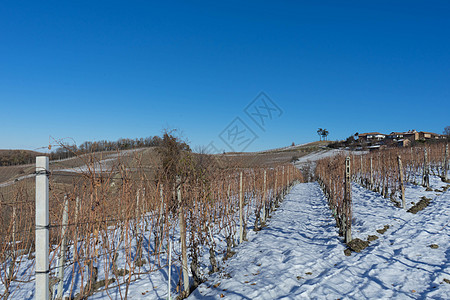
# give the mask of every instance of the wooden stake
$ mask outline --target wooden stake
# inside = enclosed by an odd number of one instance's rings
[[[262,198],[263,205],[262,209],[263,213],[262,217],[262,221],[265,225],[266,219],[267,221],[266,204],[266,193],[267,195],[266,188],[266,170],[264,170],[263,185],[263,200]]]
[[[17,205],[13,204],[13,208],[12,217],[13,221],[12,236],[13,255],[13,259],[16,259],[16,249],[17,247],[15,234],[17,230],[16,223],[17,215],[16,210],[16,206]]]
[[[422,184],[423,186],[428,188],[429,186],[429,178],[428,161],[428,157],[427,150],[428,149],[424,148],[424,162],[423,173],[423,177]]]
[[[61,238],[61,247],[60,254],[58,262],[58,281],[57,294],[56,299],[62,299],[63,294],[64,280],[64,270],[66,251],[66,241],[67,237],[66,237],[68,222],[68,198],[66,194],[64,197],[64,203],[62,223]]]
[[[161,248],[163,243],[163,238],[164,222],[163,217],[164,219],[164,203],[163,188],[163,184],[161,184],[160,187],[160,203],[159,220],[158,218],[159,226],[159,232],[156,234],[159,235],[156,240],[157,240],[157,245],[155,245],[156,252],[161,252]]]
[[[442,176],[445,182],[446,181],[448,180],[447,176],[448,170],[448,144],[446,144],[445,151],[444,165],[443,176]]]
[[[370,189],[373,189],[373,183],[374,185],[373,180],[373,160],[371,156],[370,158]]]
[[[360,184],[363,184],[363,158],[361,154],[360,157]]]
[[[406,208],[405,192],[404,181],[404,177],[402,164],[401,157],[399,154],[398,159],[399,175],[401,192],[402,206],[405,210]]]
[[[275,177],[274,189],[275,205],[276,207],[278,204],[278,197],[277,188],[278,172],[278,168],[276,168]]]
[[[138,189],[136,193],[136,200],[135,217],[136,218],[135,223],[139,222],[138,221],[138,219],[140,214],[139,214],[140,198],[140,189]]]

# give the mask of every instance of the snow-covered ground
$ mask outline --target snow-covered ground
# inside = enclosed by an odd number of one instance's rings
[[[260,232],[249,241],[238,247],[236,256],[229,260],[228,264],[220,273],[213,276],[193,293],[189,299],[388,299],[450,299],[450,284],[443,279],[450,280],[449,245],[450,223],[450,190],[444,193],[426,192],[424,188],[409,185],[406,191],[409,200],[419,201],[422,194],[433,199],[430,205],[422,211],[414,215],[396,207],[378,194],[368,191],[361,187],[353,184],[353,202],[354,206],[353,237],[366,240],[369,235],[376,235],[378,239],[370,243],[369,247],[359,253],[353,252],[350,257],[343,254],[346,247],[338,233],[325,200],[317,183],[304,183],[296,186],[273,216],[267,228]],[[376,229],[383,229],[385,225],[391,226],[384,234],[378,233]],[[445,185],[434,180],[435,187]]]
[[[114,164],[117,160],[133,153],[141,152],[146,148],[139,148],[137,149],[121,150],[120,152],[108,153],[100,160],[89,166],[84,164],[84,165],[79,166],[71,168],[66,168],[54,169],[53,171],[71,172],[80,173],[87,173],[91,170],[94,170],[102,172],[107,172],[111,170]],[[68,158],[71,159],[77,159],[75,158]]]
[[[409,213],[374,192],[353,184],[353,219],[352,226],[353,238],[367,239],[370,234],[379,237],[360,253],[352,252],[350,257],[343,254],[346,247],[338,233],[335,223],[322,192],[317,183],[303,183],[295,186],[271,217],[266,228],[256,233],[250,229],[248,241],[234,248],[237,254],[224,263],[222,259],[225,242],[222,236],[216,240],[219,265],[221,269],[218,273],[207,275],[209,268],[208,251],[202,251],[201,268],[207,280],[188,299],[401,299],[450,299],[450,188],[445,192],[427,191],[422,187],[408,184],[406,188],[408,208],[419,201],[422,195],[432,199],[430,205],[416,214]],[[128,299],[167,299],[167,287],[168,271],[167,266],[150,272],[146,264],[140,277],[134,276],[129,288]],[[34,299],[34,280],[22,285],[11,299]],[[98,292],[88,299],[121,299],[119,289],[112,287],[108,291]],[[180,268],[176,261],[172,271],[172,296],[176,296],[175,288]],[[436,177],[430,177],[433,190],[447,186]],[[24,273],[34,269],[31,261],[25,266]],[[376,232],[386,226],[390,227],[383,233]],[[4,289],[0,283],[0,292]],[[163,254],[163,267],[165,258]]]
[[[301,167],[305,165],[312,164],[313,167],[315,167],[315,162],[320,159],[324,158],[341,154],[363,155],[368,153],[368,151],[352,151],[340,149],[328,149],[324,150],[320,150],[313,152],[301,157],[297,160],[296,160],[294,164],[298,167]]]

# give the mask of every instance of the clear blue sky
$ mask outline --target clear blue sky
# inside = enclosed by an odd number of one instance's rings
[[[338,1],[54,1],[3,1],[0,5],[0,148],[17,148],[34,149],[48,145],[49,138],[72,138],[79,144],[86,140],[93,140],[143,137],[160,134],[164,128],[178,128],[194,147],[215,141],[218,148],[226,148],[219,136],[237,116],[258,136],[246,150],[267,149],[317,140],[316,128],[328,128],[332,140],[345,138],[356,132],[377,131],[386,133],[414,129],[440,133],[450,122],[450,1]],[[265,123],[264,131],[251,120],[244,110],[260,92],[265,92],[283,112]]]

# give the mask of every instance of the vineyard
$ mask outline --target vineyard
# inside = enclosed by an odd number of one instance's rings
[[[79,156],[85,165],[82,173],[62,172],[52,168],[36,174],[49,177],[49,225],[46,229],[35,224],[35,178],[27,178],[0,188],[0,274],[1,278],[0,299],[33,298],[36,276],[36,230],[49,230],[49,295],[54,298],[68,297],[76,299],[84,299],[98,292],[117,295],[122,299],[128,298],[130,284],[140,278],[151,278],[152,274],[162,274],[166,277],[167,293],[185,297],[198,285],[205,280],[205,270],[211,273],[219,271],[220,265],[234,254],[233,248],[246,240],[248,230],[260,231],[271,214],[295,182],[302,182],[302,174],[290,164],[261,168],[244,168],[237,166],[225,166],[208,155],[197,156],[170,148],[153,164],[145,164],[138,152],[133,154],[133,158],[125,160],[119,154],[115,162],[105,167],[97,156]]]
[[[35,298],[39,287],[37,277],[49,273],[48,294],[52,299],[118,298],[123,299],[129,298],[134,282],[149,282],[141,296],[146,296],[150,289],[158,298],[186,298],[196,289],[195,297],[200,297],[199,290],[209,294],[211,287],[204,289],[208,278],[227,278],[231,276],[225,270],[228,260],[236,254],[238,246],[255,243],[244,243],[250,235],[252,240],[257,232],[263,241],[286,235],[298,254],[293,257],[308,266],[305,255],[310,243],[314,244],[315,235],[326,234],[327,238],[319,241],[317,253],[322,253],[320,246],[332,243],[337,250],[345,246],[335,236],[334,226],[317,227],[315,219],[320,220],[324,214],[332,216],[346,245],[362,232],[370,234],[374,222],[382,222],[375,214],[385,210],[393,216],[393,222],[399,222],[396,210],[409,214],[424,208],[423,201],[411,202],[409,193],[418,194],[413,188],[419,186],[425,191],[443,193],[448,188],[436,189],[436,177],[443,183],[448,182],[448,145],[436,144],[410,148],[398,148],[375,152],[340,154],[321,158],[316,161],[315,177],[322,191],[317,192],[315,184],[297,185],[293,192],[299,200],[288,199],[289,203],[298,209],[297,215],[281,221],[278,235],[270,235],[270,230],[263,230],[277,207],[281,205],[294,185],[304,181],[301,172],[291,164],[256,167],[236,165],[235,161],[222,161],[213,156],[196,154],[177,148],[177,142],[170,141],[149,161],[140,151],[120,152],[104,159],[101,154],[80,155],[77,162],[65,162],[77,166],[74,170],[56,163],[42,169],[36,168],[35,174],[24,174],[20,180],[2,185],[0,189],[0,293],[1,299]],[[44,226],[35,221],[42,207],[36,205],[39,191],[38,177],[48,182],[49,226]],[[38,233],[48,230],[48,269],[40,270]],[[251,247],[266,247],[269,256],[278,250],[278,241]],[[306,226],[306,234],[316,232],[305,240],[301,229],[288,225],[294,220],[299,228]],[[315,203],[323,196],[332,213]],[[363,203],[358,198],[378,199],[378,194],[384,202],[380,207],[379,200]],[[255,258],[251,256],[238,259],[251,264]],[[344,255],[340,255],[329,253],[335,260]],[[284,209],[284,214],[291,214],[292,210]],[[290,251],[279,252],[279,257]],[[410,219],[400,213],[401,219]],[[358,230],[352,235],[352,226]],[[367,190],[374,194],[367,197]],[[443,230],[447,225],[439,223]],[[254,248],[254,254],[261,252]]]
[[[405,199],[405,185],[409,183],[415,185],[421,185],[432,191],[430,187],[430,175],[441,177],[443,182],[449,182],[447,176],[449,160],[448,145],[441,143],[418,147],[389,149],[372,153],[344,155],[338,155],[318,160],[316,168],[316,177],[327,198],[341,235],[345,235],[345,240],[348,244],[352,239],[351,235],[352,213],[351,186],[352,181],[368,189],[379,193],[399,207],[408,208]]]

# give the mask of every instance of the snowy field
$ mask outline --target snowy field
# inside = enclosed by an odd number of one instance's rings
[[[396,207],[378,194],[353,184],[353,202],[354,206],[353,237],[366,240],[369,235],[376,235],[378,239],[370,243],[369,247],[358,253],[352,252],[349,257],[344,254],[346,247],[338,233],[319,186],[315,183],[304,183],[296,186],[273,216],[267,228],[260,232],[248,242],[238,247],[236,256],[231,259],[221,273],[213,276],[193,293],[189,299],[399,299],[450,299],[450,289],[449,237],[450,231],[450,190],[444,193],[426,192],[423,187],[408,186],[406,190],[409,200],[418,202],[423,195],[433,199],[428,207],[416,214],[412,214]],[[389,224],[389,229],[383,234],[376,232],[383,227]],[[437,180],[433,180],[434,187],[445,186]]]
[[[311,165],[314,169],[315,167],[315,162],[319,160],[324,158],[342,154],[353,155],[363,155],[368,153],[368,151],[353,151],[338,149],[328,149],[324,150],[321,150],[310,153],[297,159],[294,163],[296,167],[301,168],[301,167],[307,165]]]
[[[450,299],[450,252],[449,248],[450,234],[450,188],[445,192],[436,192],[447,186],[436,177],[431,177],[430,183],[434,191],[426,191],[423,187],[410,184],[406,186],[408,208],[425,196],[432,199],[428,207],[416,214],[406,212],[378,194],[353,183],[353,238],[367,239],[369,235],[378,237],[367,248],[358,253],[352,251],[350,256],[345,255],[346,246],[339,234],[325,198],[317,183],[304,183],[296,185],[286,197],[263,230],[256,232],[249,226],[248,241],[233,249],[237,254],[223,263],[222,258],[226,244],[223,236],[216,239],[217,260],[221,269],[218,273],[207,275],[210,268],[208,250],[204,250],[200,260],[202,272],[207,281],[199,286],[188,299],[407,299]],[[167,299],[168,267],[152,271],[144,264],[141,275],[132,277],[128,292],[128,299]],[[96,293],[88,299],[122,299],[125,290],[113,286],[106,291]],[[34,281],[22,285],[11,299],[34,299]],[[176,286],[179,276],[179,263],[175,261],[171,271],[172,279],[172,297],[177,295]],[[29,264],[23,272],[33,271],[34,267]],[[386,227],[390,227],[383,233],[376,231]],[[167,262],[163,254],[162,265]],[[69,282],[70,270],[66,270]],[[249,219],[249,225],[255,220]],[[0,284],[0,293],[3,288]]]

